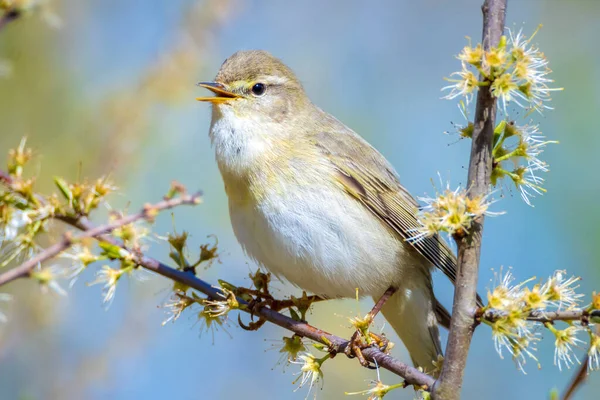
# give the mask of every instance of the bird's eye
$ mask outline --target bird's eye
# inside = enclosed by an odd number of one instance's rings
[[[266,87],[264,84],[260,83],[255,83],[257,84],[254,84],[251,90],[254,95],[257,96],[261,96],[265,93],[266,89]]]

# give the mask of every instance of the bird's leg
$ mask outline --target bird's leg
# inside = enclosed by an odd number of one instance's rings
[[[241,315],[238,315],[238,322],[241,328],[245,330],[252,331],[258,330],[267,321],[263,317],[259,317],[258,321],[254,322],[255,315],[262,307],[269,306],[273,300],[271,299],[264,299],[260,297],[257,297],[250,300],[246,306],[250,314],[251,322],[247,325],[244,324],[241,319]]]
[[[289,309],[292,316],[296,315],[295,319],[305,321],[307,311],[311,308],[312,303],[325,300],[324,298],[315,295],[309,296],[304,291],[302,296],[298,298],[293,296],[289,299],[283,300],[275,300],[270,294],[245,288],[237,288],[238,292],[249,295],[254,296],[248,303],[247,308],[250,312],[252,321],[262,307],[267,307],[275,311],[280,312],[285,309]],[[262,326],[267,321],[261,316],[257,322],[251,321],[247,326],[243,323],[238,315],[238,321],[241,327],[246,330],[256,330]],[[298,309],[299,314],[292,310],[292,306]]]
[[[397,290],[398,289],[392,286],[384,292],[384,293],[365,317],[364,319],[357,318],[352,321],[356,329],[345,349],[345,354],[349,357],[357,357],[361,365],[368,367],[369,364],[364,357],[361,350],[373,344],[373,343],[383,350],[387,349],[389,342],[385,336],[376,335],[368,330],[375,317],[381,310],[382,307]],[[366,343],[361,339],[365,339]]]

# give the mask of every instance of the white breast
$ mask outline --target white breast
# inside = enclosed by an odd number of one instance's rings
[[[418,263],[412,253],[408,254],[407,245],[395,236],[367,209],[337,186],[321,181],[332,176],[325,165],[306,165],[292,166],[293,160],[286,164],[288,168],[296,168],[299,182],[280,177],[274,165],[265,165],[264,159],[280,149],[270,140],[277,133],[258,121],[245,118],[236,118],[226,106],[221,109],[215,107],[211,135],[221,173],[236,182],[228,182],[229,206],[232,225],[236,236],[248,255],[275,274],[308,291],[329,297],[354,297],[357,287],[360,295],[378,296],[391,285],[400,283],[409,263]],[[251,170],[260,171],[271,170],[271,181],[265,185],[259,199],[248,200],[248,195],[233,191],[248,183],[246,179],[235,179]],[[267,137],[258,132],[270,132]]]
[[[363,206],[343,192],[332,192],[317,185],[303,188],[302,193],[297,193],[287,190],[269,194],[258,207],[230,203],[230,212],[233,228],[237,238],[249,255],[273,273],[308,291],[329,297],[354,297],[357,287],[361,295],[379,295],[391,285],[399,283],[402,278],[403,260],[407,260],[403,243],[397,239]]]

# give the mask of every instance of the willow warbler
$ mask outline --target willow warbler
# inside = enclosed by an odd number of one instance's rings
[[[382,155],[351,129],[312,103],[294,73],[278,59],[264,51],[241,51],[234,54],[223,63],[214,81],[198,84],[217,95],[197,99],[212,103],[211,139],[228,198],[231,222],[235,235],[247,254],[274,274],[309,292],[328,298],[354,297],[356,293],[378,299],[390,286],[397,291],[383,306],[382,313],[408,349],[414,364],[430,371],[441,352],[438,323],[447,324],[450,317],[434,298],[431,273],[434,266],[439,268],[454,282],[456,275],[456,258],[443,241],[436,237],[410,241],[419,225],[417,218],[418,203],[401,184],[394,169]]]

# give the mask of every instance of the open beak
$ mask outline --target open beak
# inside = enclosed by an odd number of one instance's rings
[[[199,97],[195,100],[215,103],[225,103],[233,99],[241,97],[241,96],[235,93],[228,91],[223,84],[215,82],[200,82],[196,85],[205,88],[215,93],[215,97]]]

